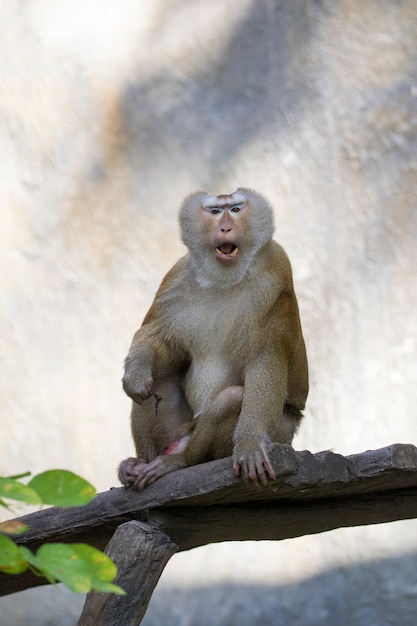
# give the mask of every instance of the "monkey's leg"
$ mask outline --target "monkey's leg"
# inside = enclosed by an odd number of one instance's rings
[[[172,443],[167,449],[165,454],[158,456],[149,463],[139,467],[137,474],[131,482],[134,488],[140,490],[157,480],[166,474],[188,466],[198,464],[206,461],[229,456],[232,451],[232,442],[234,429],[240,412],[243,394],[243,387],[237,386],[230,386],[219,393],[211,404],[197,416],[191,426],[191,433]]]
[[[241,410],[244,387],[235,385],[228,387],[219,392],[215,399],[195,417],[191,427],[192,431],[190,439],[184,453],[187,465],[194,465],[207,461],[226,457],[232,455],[233,441],[233,434]]]
[[[132,433],[135,444],[137,456],[127,458],[120,463],[118,470],[118,477],[121,483],[128,486],[134,483],[141,471],[151,459],[156,457],[161,450],[161,446],[166,446],[169,439],[165,436],[164,429],[161,428],[155,418],[156,404],[152,398],[140,405],[134,402],[132,403],[131,420]]]
[[[128,458],[120,464],[118,475],[121,482],[127,486],[131,485],[139,489],[163,475],[183,465],[180,460],[174,461],[161,462],[160,458],[173,455],[179,456],[186,446],[189,437],[184,434],[184,424],[192,420],[192,413],[184,395],[180,377],[174,376],[170,378],[155,380],[155,391],[151,393],[149,398],[140,404],[134,402],[132,406],[131,419],[132,433],[136,449],[137,458]]]

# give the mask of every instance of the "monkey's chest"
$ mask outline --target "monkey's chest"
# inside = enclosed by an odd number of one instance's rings
[[[258,344],[262,326],[254,324],[254,316],[246,315],[248,303],[224,299],[214,303],[203,300],[193,303],[179,313],[171,316],[171,334],[191,358],[186,377],[186,392],[187,398],[194,413],[201,411],[217,394],[220,390],[231,385],[242,385],[245,366],[251,358],[254,345]]]
[[[207,355],[212,353],[230,351],[232,346],[244,346],[246,342],[244,335],[250,330],[250,320],[241,309],[235,306],[211,306],[202,304],[186,309],[180,320],[175,320],[175,327],[179,321],[181,327],[179,334],[183,337],[189,351],[192,355],[200,354]]]
[[[212,369],[216,369],[212,364],[216,363],[218,374],[232,368],[235,372],[244,367],[250,358],[253,345],[259,343],[258,337],[262,334],[261,324],[254,324],[254,316],[247,313],[247,303],[240,300],[229,300],[225,298],[215,303],[203,299],[193,303],[177,312],[173,311],[170,321],[170,335],[187,353],[194,364],[205,364]],[[203,365],[199,365],[199,370],[203,369]]]
[[[230,322],[226,323],[222,320],[217,324],[211,319],[206,322],[203,329],[191,320],[188,326],[187,341],[187,349],[191,359],[186,376],[185,386],[186,396],[194,414],[198,413],[206,407],[217,395],[223,389],[232,385],[243,385],[245,365],[249,359],[248,354],[248,342],[243,341],[240,332],[243,327]],[[243,336],[247,333],[243,332]]]

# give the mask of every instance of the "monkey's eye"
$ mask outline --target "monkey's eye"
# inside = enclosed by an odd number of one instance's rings
[[[230,211],[234,213],[238,213],[242,210],[241,209],[239,206],[235,206],[231,208]]]
[[[217,208],[211,208],[210,210],[210,214],[213,215],[217,215],[221,213],[222,212],[221,209]]]

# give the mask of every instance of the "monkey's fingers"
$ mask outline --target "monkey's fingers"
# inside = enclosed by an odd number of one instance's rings
[[[157,457],[143,467],[138,474],[132,486],[136,489],[141,490],[146,486],[154,482],[163,476],[169,473],[185,467],[187,464],[183,454],[179,453],[172,454],[164,454]]]
[[[134,488],[139,491],[143,490],[146,486],[156,481],[158,477],[156,476],[152,476],[152,474],[147,474],[140,479],[138,478],[132,486]]]
[[[132,485],[135,489],[140,490],[144,489],[148,485],[154,482],[165,474],[168,473],[163,462],[161,457],[157,457],[141,468],[139,472]]]
[[[233,471],[235,476],[238,477],[241,475],[241,467],[239,462],[235,459],[233,461]]]
[[[260,483],[264,486],[267,482],[267,477],[265,472],[263,456],[262,454],[263,453],[256,451],[251,459],[250,466],[249,478],[251,482],[254,486],[259,487]]]
[[[268,455],[267,444],[262,443],[260,446],[260,450],[246,456],[243,456],[238,459],[234,459],[233,464],[233,468],[235,476],[241,476],[246,483],[256,487],[267,484],[267,474],[272,479],[276,479],[275,473]]]
[[[263,464],[267,470],[268,474],[271,479],[276,480],[276,475],[273,467],[270,460],[269,455],[269,450],[271,446],[271,444],[263,442],[260,445],[261,452],[262,456]]]
[[[234,473],[236,477],[241,477],[247,484],[249,481],[249,469],[247,461],[246,456],[241,456],[238,458],[233,457],[233,467]]]
[[[263,484],[267,481],[264,472],[260,455],[258,461],[255,459],[255,455],[247,455],[249,456],[240,457],[239,460],[234,462],[234,471],[236,476],[240,475],[246,484],[251,485],[255,487],[259,487],[259,478]]]
[[[127,485],[131,480],[132,475],[131,471],[134,465],[135,459],[131,457],[120,463],[118,470],[118,477],[121,483]]]
[[[140,475],[136,477],[132,485],[132,487],[136,490],[140,491],[148,484],[149,484],[150,479],[149,475],[145,473],[141,473]]]

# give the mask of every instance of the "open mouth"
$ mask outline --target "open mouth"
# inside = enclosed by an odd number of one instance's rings
[[[225,243],[220,246],[216,247],[216,254],[218,258],[225,259],[232,259],[237,256],[239,252],[239,247],[232,243]]]

